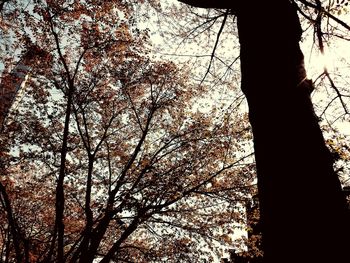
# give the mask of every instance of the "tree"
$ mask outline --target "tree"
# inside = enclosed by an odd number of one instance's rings
[[[255,154],[257,169],[263,239],[264,257],[265,262],[347,262],[346,248],[349,231],[349,216],[339,180],[333,169],[333,158],[326,146],[310,97],[313,87],[312,81],[307,80],[303,55],[299,47],[302,31],[297,13],[298,7],[294,1],[260,1],[252,3],[248,1],[233,1],[229,4],[224,1],[187,1],[180,1],[196,7],[229,9],[237,18],[237,24],[241,49],[240,54],[242,81],[241,86],[249,105],[249,117],[253,130]],[[305,1],[299,1],[304,4],[313,7],[316,13],[337,19],[324,9],[318,0],[315,4]],[[349,29],[347,25],[338,20],[341,25]]]
[[[6,223],[0,229],[1,258],[8,262],[93,262],[96,258],[103,262],[129,262],[136,259],[140,262],[198,262],[204,257],[220,256],[222,246],[231,245],[236,223],[242,222],[245,216],[241,208],[254,187],[252,180],[254,167],[249,161],[250,153],[246,153],[244,144],[250,137],[245,115],[235,111],[235,105],[222,110],[213,108],[208,114],[193,109],[196,99],[206,93],[206,87],[191,85],[186,68],[179,68],[169,61],[154,61],[147,54],[148,32],[135,27],[136,12],[140,6],[137,2],[111,1],[37,1],[29,5],[14,2],[11,8],[5,5],[8,19],[3,21],[7,31],[10,52],[4,53],[3,62],[6,67],[14,66],[22,55],[38,48],[44,56],[33,56],[29,62],[30,71],[19,106],[10,110],[1,133],[1,153],[4,161],[1,168],[1,220]],[[236,119],[236,127],[230,124]],[[18,23],[11,23],[15,18]]]

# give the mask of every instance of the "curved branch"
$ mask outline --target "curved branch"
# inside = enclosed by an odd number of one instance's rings
[[[210,70],[211,66],[212,63],[215,55],[215,52],[217,48],[220,38],[222,32],[224,27],[229,13],[229,9],[226,10],[228,11],[226,11],[220,28],[217,34],[216,40],[211,56],[208,68],[200,84],[201,85],[204,81]]]

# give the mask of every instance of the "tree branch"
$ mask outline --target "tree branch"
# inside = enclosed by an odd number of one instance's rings
[[[343,21],[333,15],[327,11],[323,8],[320,11],[318,7],[318,6],[305,0],[297,0],[306,6],[311,7],[321,12],[339,24],[348,30],[350,30],[350,26]]]
[[[20,242],[21,240],[20,235],[18,232],[17,224],[15,219],[13,215],[12,207],[10,199],[6,191],[6,189],[4,185],[0,182],[0,197],[3,204],[4,210],[5,210],[7,214],[7,218],[9,226],[13,241],[14,249],[15,247],[16,262],[22,262],[23,255],[20,248]]]
[[[342,97],[342,95],[339,90],[336,86],[333,80],[327,70],[325,70],[324,73],[327,78],[329,81],[331,85],[331,86],[335,91],[337,95],[337,99],[338,97],[340,101],[345,113],[348,114],[349,114],[349,112],[347,106],[344,101]]]
[[[228,3],[228,1],[222,0],[215,0],[217,1],[209,0],[177,0],[180,2],[194,7],[205,8],[212,8],[225,9],[230,8],[236,4],[233,3]],[[233,2],[238,2],[236,1],[230,1]]]
[[[212,63],[215,55],[215,52],[217,48],[220,38],[222,32],[224,27],[229,13],[229,9],[226,10],[228,11],[226,11],[220,28],[217,34],[216,40],[211,56],[208,68],[200,84],[201,85],[204,81],[210,70],[211,66]]]

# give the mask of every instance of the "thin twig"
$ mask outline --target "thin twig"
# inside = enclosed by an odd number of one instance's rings
[[[329,81],[331,85],[331,86],[335,91],[337,95],[337,96],[339,99],[345,112],[345,114],[349,114],[349,112],[345,103],[342,97],[343,97],[339,90],[334,83],[333,79],[330,76],[330,75],[326,69],[325,69],[324,73],[327,78]]]

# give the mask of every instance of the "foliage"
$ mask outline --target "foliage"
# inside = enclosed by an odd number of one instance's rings
[[[140,30],[137,26],[139,8],[159,8],[156,1],[107,1],[36,1],[28,3],[13,1],[4,5],[1,27],[4,37],[0,47],[5,51],[2,62],[6,68],[12,68],[17,62],[30,66],[30,73],[16,108],[12,108],[1,134],[1,152],[3,159],[1,169],[1,203],[0,214],[3,224],[0,230],[1,257],[10,262],[92,262],[95,258],[105,262],[193,262],[221,256],[223,247],[232,246],[236,225],[245,222],[244,205],[254,187],[252,175],[254,170],[246,143],[250,138],[247,116],[236,111],[234,104],[223,109],[214,107],[205,113],[194,109],[199,98],[207,94],[207,87],[193,84],[186,67],[179,68],[173,62],[152,60],[148,54],[149,36],[147,30]],[[34,50],[34,55],[25,60],[23,55]]]

